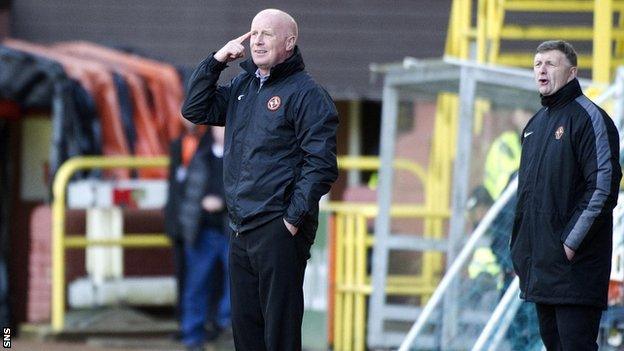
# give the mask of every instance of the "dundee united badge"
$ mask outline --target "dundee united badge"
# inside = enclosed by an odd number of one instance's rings
[[[564,129],[563,126],[559,126],[555,133],[555,137],[558,141],[562,137],[564,133]]]
[[[281,100],[279,96],[273,96],[267,103],[267,108],[272,111],[273,111],[277,110],[280,106],[281,104]]]

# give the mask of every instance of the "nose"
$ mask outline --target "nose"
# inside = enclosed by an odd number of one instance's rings
[[[263,45],[264,41],[264,36],[262,34],[258,34],[255,41],[255,45]]]

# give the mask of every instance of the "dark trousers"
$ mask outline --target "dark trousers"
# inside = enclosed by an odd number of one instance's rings
[[[232,236],[230,240],[230,258],[232,321],[233,334],[236,350],[271,351],[301,350],[301,329],[303,313],[303,281],[309,245],[300,233],[293,237],[283,223],[283,219],[280,217],[266,224],[247,232]]]
[[[581,351],[598,350],[598,346],[596,342],[597,338],[602,311],[600,308],[587,306],[571,305],[558,305],[536,304],[536,308],[539,322],[540,335],[548,351]]]

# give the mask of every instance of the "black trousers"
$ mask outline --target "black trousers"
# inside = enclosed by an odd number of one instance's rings
[[[599,325],[602,313],[600,308],[587,306],[573,305],[558,305],[536,304],[536,308],[539,321],[539,327],[542,340],[548,351],[573,351],[598,350],[598,346],[596,342],[599,329]]]
[[[262,226],[238,235],[233,234],[230,241],[229,263],[231,283],[232,326],[236,350],[267,351],[301,350],[301,329],[303,313],[303,279],[310,245],[300,233],[293,237],[283,223],[283,219],[280,217]]]

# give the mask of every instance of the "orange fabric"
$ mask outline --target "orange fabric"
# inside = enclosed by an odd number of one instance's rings
[[[167,155],[167,146],[161,144],[155,123],[152,118],[152,112],[145,92],[144,83],[136,74],[118,68],[110,67],[123,77],[127,84],[133,101],[133,119],[136,131],[135,150],[135,155],[140,156],[160,156]],[[150,168],[148,169],[141,169],[138,171],[141,178],[153,178],[164,179],[168,176],[166,168]]]
[[[102,148],[104,155],[129,155],[129,147],[122,127],[120,108],[112,75],[106,67],[98,63],[74,57],[58,52],[47,47],[13,39],[6,39],[3,44],[14,49],[45,57],[61,64],[69,77],[78,81],[93,97],[100,116],[103,142]],[[111,174],[119,178],[129,178],[129,170],[123,169],[111,170]]]
[[[137,74],[145,80],[152,97],[157,128],[163,145],[167,145],[181,134],[182,126],[180,111],[184,96],[183,88],[177,72],[173,66],[145,58],[121,52],[98,45],[86,42],[66,42],[55,46],[58,50],[75,55],[117,65]]]
[[[188,166],[190,163],[196,151],[199,144],[200,138],[199,134],[192,133],[188,133],[190,134],[185,134],[182,140],[181,150],[182,162],[183,166]]]
[[[167,145],[162,145],[158,134],[157,127],[152,118],[153,114],[149,105],[147,96],[145,92],[144,83],[139,76],[127,70],[102,61],[103,65],[121,75],[126,82],[133,101],[133,120],[136,132],[135,149],[135,155],[140,156],[160,156],[167,155]],[[166,168],[142,169],[138,171],[140,178],[156,178],[163,179],[167,177],[167,172]]]

